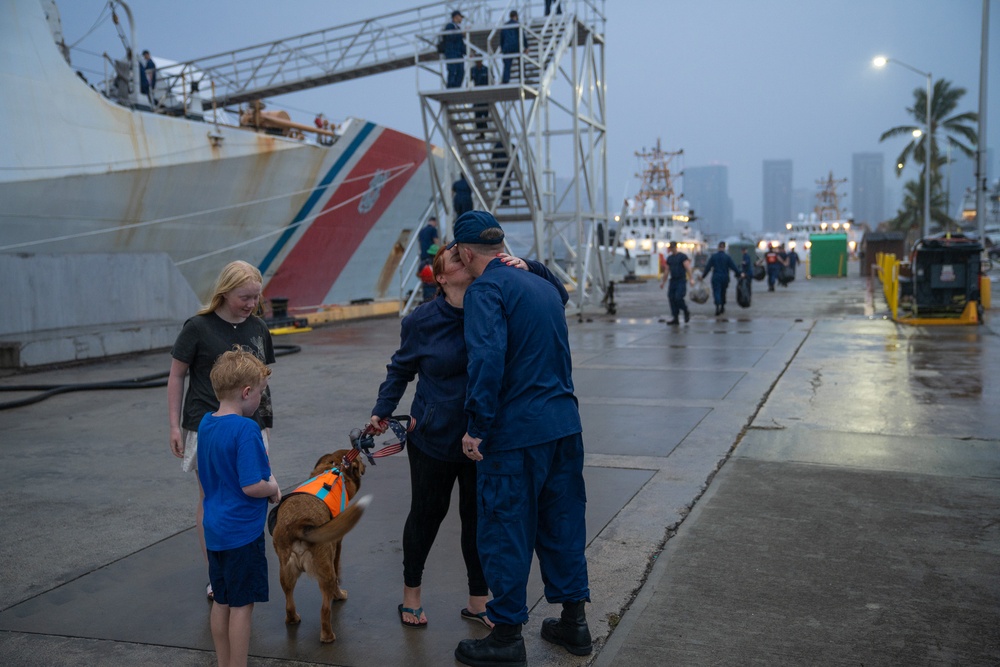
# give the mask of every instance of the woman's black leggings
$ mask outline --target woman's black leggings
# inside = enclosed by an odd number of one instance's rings
[[[411,482],[411,503],[403,534],[404,584],[409,587],[420,587],[426,560],[441,524],[448,512],[453,488],[457,479],[459,487],[459,509],[461,524],[461,547],[466,566],[470,596],[488,596],[488,589],[479,558],[476,539],[477,530],[476,495],[476,464],[472,461],[454,462],[442,461],[427,455],[411,444],[406,450],[409,458]]]

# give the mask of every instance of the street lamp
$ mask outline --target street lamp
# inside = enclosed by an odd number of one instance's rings
[[[908,69],[918,74],[926,77],[926,106],[925,119],[926,123],[925,158],[924,210],[923,236],[929,236],[930,222],[931,158],[931,99],[932,77],[931,73],[922,71],[896,59],[880,56],[873,59],[873,65],[877,68],[883,68],[887,63],[892,62]]]

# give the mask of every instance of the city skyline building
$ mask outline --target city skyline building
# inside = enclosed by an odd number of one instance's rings
[[[853,216],[854,221],[859,224],[866,224],[873,230],[886,219],[885,203],[884,156],[882,152],[867,152],[852,154],[851,198],[846,208]]]
[[[779,232],[785,229],[785,224],[792,220],[793,163],[791,159],[772,159],[763,161],[763,205],[762,232]]]
[[[815,188],[793,188],[792,193],[792,220],[797,220],[800,215],[807,215],[814,211],[816,202],[816,193]]]
[[[737,232],[733,222],[733,204],[728,191],[728,167],[724,165],[709,165],[697,167],[686,167],[684,171],[684,199],[689,202],[699,220],[699,227],[706,233],[721,237]]]

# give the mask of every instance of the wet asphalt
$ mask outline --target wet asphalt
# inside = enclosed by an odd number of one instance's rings
[[[619,285],[616,312],[568,316],[587,455],[589,567],[593,599],[587,611],[595,641],[595,655],[578,659],[538,638],[541,620],[558,612],[544,601],[537,568],[529,584],[531,619],[524,629],[530,665],[1000,665],[1000,340],[992,322],[972,327],[895,326],[852,266],[851,278],[802,280],[770,294],[756,282],[753,306],[715,318],[712,304],[693,305],[689,324],[667,327],[665,293],[652,283]],[[207,579],[194,532],[195,481],[168,452],[165,388],[66,393],[0,413],[0,515],[6,533],[0,544],[0,656],[10,665],[214,665],[204,588]],[[430,623],[423,631],[401,627],[395,610],[401,595],[401,534],[409,499],[407,460],[403,455],[381,459],[364,477],[363,490],[375,500],[343,547],[345,602],[334,604],[335,644],[319,643],[319,589],[304,577],[296,590],[302,625],[286,628],[275,557],[269,545],[271,601],[255,607],[251,657],[253,665],[451,665],[458,640],[487,633],[458,616],[466,600],[456,510],[447,517],[426,565],[423,605]],[[272,437],[272,467],[285,491],[304,480],[319,455],[348,445],[348,431],[364,424],[398,336],[398,320],[390,318],[338,324],[275,340],[302,349],[277,360],[271,382],[277,418]],[[1,378],[0,384],[64,384],[127,379],[167,370],[166,351]],[[4,392],[0,402],[31,395]]]

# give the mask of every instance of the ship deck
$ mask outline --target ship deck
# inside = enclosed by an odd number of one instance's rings
[[[757,282],[751,309],[728,305],[728,316],[712,317],[713,304],[693,305],[690,324],[666,327],[667,297],[654,282],[616,285],[617,315],[570,316],[570,333],[587,456],[589,562],[592,596],[587,615],[597,644],[592,664],[920,664],[997,664],[998,642],[1000,471],[1000,339],[992,322],[978,327],[904,327],[887,320],[880,300],[867,304],[865,286],[853,265],[850,278],[801,280],[770,294]],[[204,589],[207,579],[192,522],[197,486],[168,452],[165,388],[68,393],[0,414],[0,515],[7,535],[0,546],[0,648],[8,664],[207,665],[214,659]],[[409,498],[407,457],[394,455],[369,468],[362,489],[375,500],[344,544],[343,563],[348,600],[334,605],[335,644],[320,645],[316,583],[304,577],[295,591],[302,625],[286,628],[275,555],[268,545],[271,601],[254,609],[252,665],[449,665],[458,640],[487,632],[459,619],[466,600],[455,510],[446,519],[426,567],[423,604],[431,625],[420,633],[401,627],[395,610],[401,595],[401,534]],[[395,317],[333,324],[275,341],[302,349],[275,362],[271,381],[277,417],[271,440],[273,470],[285,491],[305,479],[319,455],[348,445],[348,431],[365,423],[400,329]],[[163,351],[1,378],[1,384],[63,384],[131,378],[166,370],[170,357]],[[555,611],[544,599],[537,570],[529,583],[531,618],[524,634],[532,666],[584,664],[538,638],[541,619]]]

